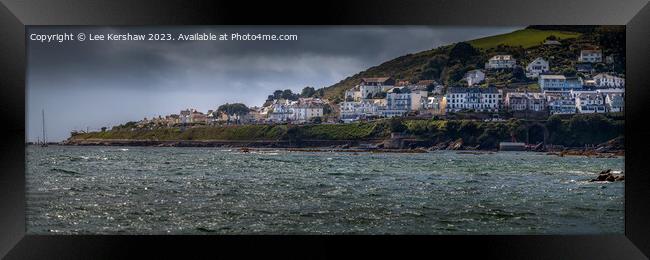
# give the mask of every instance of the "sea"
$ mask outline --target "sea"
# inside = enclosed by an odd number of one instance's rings
[[[26,217],[28,234],[188,234],[208,235],[245,234],[584,234],[624,234],[624,182],[589,182],[603,170],[624,171],[624,157],[604,158],[550,155],[532,152],[480,152],[438,151],[426,153],[394,153],[311,151],[292,151],[280,149],[255,149],[248,152],[234,148],[77,146],[52,145],[47,147],[31,146],[26,147]]]

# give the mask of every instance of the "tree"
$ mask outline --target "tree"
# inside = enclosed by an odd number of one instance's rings
[[[526,77],[524,69],[520,66],[516,66],[513,70],[512,74],[513,78],[514,78],[520,81],[526,80]]]
[[[464,76],[467,71],[461,64],[456,64],[447,68],[447,77],[448,75],[447,83],[450,84],[460,81]]]
[[[566,68],[562,70],[562,74],[565,76],[569,77],[573,77],[576,76],[577,72],[574,68],[568,67],[570,68]]]
[[[397,117],[392,117],[389,122],[391,132],[395,132],[399,133],[403,132],[407,129],[406,125],[404,125],[401,118]]]
[[[606,65],[602,63],[598,63],[594,66],[594,70],[597,72],[604,72],[608,71],[608,69]]]
[[[480,54],[478,50],[474,48],[471,44],[464,42],[456,43],[449,53],[449,57],[448,64],[453,63],[459,63],[466,64],[472,57]]]
[[[314,97],[323,98],[325,96],[325,92],[324,88],[321,88],[317,90],[314,96]]]
[[[245,105],[241,103],[235,103],[231,104],[227,103],[218,107],[217,112],[224,113],[227,117],[227,121],[230,122],[230,117],[236,115],[240,117],[241,116],[247,115],[250,111],[250,109]]]
[[[107,127],[103,126],[105,127],[101,127],[101,132],[105,132],[107,129]]]
[[[275,90],[273,93],[274,100],[275,99],[280,99],[282,97],[283,91],[281,90]]]
[[[300,96],[304,98],[308,98],[314,96],[316,94],[316,90],[312,87],[306,86],[308,87],[303,88],[301,93]]]
[[[424,67],[422,72],[420,76],[420,79],[424,80],[429,79],[439,79],[440,75],[444,68],[447,62],[447,56],[438,54],[431,58]]]
[[[250,110],[249,109],[245,104],[239,103],[233,103],[231,104],[227,103],[222,105],[216,110],[219,112],[224,112],[228,114],[233,114],[244,115],[248,114]]]
[[[281,98],[289,100],[296,100],[300,97],[298,95],[293,93],[290,89],[286,89],[282,91]]]
[[[560,116],[561,115],[551,115],[547,120],[546,124],[545,124],[547,129],[549,133],[549,142],[553,144],[559,144],[564,143],[564,139],[567,134],[565,129],[564,124]]]

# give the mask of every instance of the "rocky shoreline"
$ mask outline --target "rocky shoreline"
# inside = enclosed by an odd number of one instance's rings
[[[442,150],[458,151],[462,153],[482,154],[494,152],[498,149],[484,149],[478,146],[466,146],[460,138],[456,140],[432,144],[424,141],[395,139],[375,140],[302,140],[298,141],[280,140],[142,140],[120,139],[69,139],[60,143],[61,145],[78,146],[138,146],[161,147],[212,147],[248,149],[263,148],[287,149],[289,151],[318,151],[351,152],[370,152],[387,153],[391,152],[404,153],[423,153]],[[555,155],[560,157],[569,156],[581,156],[611,158],[624,155],[624,148],[620,140],[611,140],[595,147],[583,148],[569,148],[549,146],[547,148],[531,147],[526,151],[545,152],[549,155]]]

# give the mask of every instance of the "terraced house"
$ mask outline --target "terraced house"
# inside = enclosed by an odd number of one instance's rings
[[[606,88],[621,88],[625,86],[625,79],[621,77],[616,76],[606,73],[600,73],[593,77],[594,82],[597,87]]]
[[[470,87],[466,88],[460,87],[451,87],[448,91],[445,97],[447,101],[447,105],[446,108],[447,112],[456,112],[470,110],[482,112],[498,112],[502,105],[502,92],[494,87],[483,88],[475,87]]]
[[[412,105],[412,101],[411,92],[408,88],[404,87],[394,87],[387,92],[386,99],[386,107],[380,111],[383,116],[387,117],[400,116],[404,115],[411,110]]]
[[[546,95],[547,99],[548,107],[550,115],[559,114],[576,114],[576,104],[575,99],[567,95]]]
[[[519,92],[510,92],[505,95],[504,103],[506,108],[510,111],[530,111],[541,112],[546,110],[546,98],[543,93]]]
[[[368,100],[358,102],[342,102],[340,105],[340,119],[345,122],[349,122],[356,121],[367,118],[375,116],[380,116],[379,110],[381,106],[374,101]]]
[[[606,113],[605,101],[603,95],[596,93],[578,93],[575,98],[576,107],[579,113]]]

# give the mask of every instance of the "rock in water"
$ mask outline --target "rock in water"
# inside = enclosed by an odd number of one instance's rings
[[[624,179],[624,175],[615,175],[613,174],[611,169],[607,169],[600,172],[598,176],[590,181],[590,182],[601,181],[606,181],[610,182],[619,181],[623,181]]]

